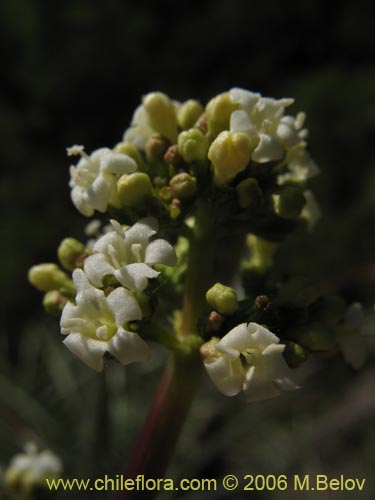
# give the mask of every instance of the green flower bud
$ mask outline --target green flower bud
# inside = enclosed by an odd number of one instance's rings
[[[196,122],[199,118],[203,112],[203,108],[201,104],[196,100],[191,99],[183,103],[180,107],[177,112],[177,116],[178,124],[180,128],[185,130],[191,128]]]
[[[50,263],[44,263],[42,264],[36,265],[30,268],[28,275],[29,282],[39,290],[43,292],[47,292],[51,290],[58,290],[63,288],[69,290],[74,290],[74,286],[72,281],[65,272],[60,269],[56,264]]]
[[[177,121],[175,107],[173,103],[168,96],[160,92],[153,92],[145,96],[143,100],[143,105],[148,114],[150,124],[153,129],[160,134],[168,139],[173,143],[175,143],[177,138]]]
[[[208,148],[208,140],[206,136],[197,128],[192,128],[188,130],[180,133],[178,139],[178,144],[179,150],[181,154],[186,162],[199,161],[205,160],[207,156]]]
[[[248,246],[250,250],[250,257],[249,261],[246,266],[247,268],[252,270],[258,273],[263,274],[272,267],[274,260],[274,256],[277,250],[279,245],[277,243],[273,243],[255,236],[256,235],[249,235],[246,241]]]
[[[171,144],[169,140],[159,134],[152,134],[148,140],[145,148],[146,152],[146,156],[148,161],[162,161],[165,154]]]
[[[172,220],[175,220],[180,216],[181,212],[181,201],[179,200],[180,199],[174,198],[171,203],[169,207],[170,216]]]
[[[128,207],[135,207],[143,203],[147,199],[153,196],[151,180],[146,173],[136,172],[131,174],[125,174],[121,176],[117,183],[117,189],[119,198],[123,206]]]
[[[177,168],[181,166],[183,163],[183,158],[179,150],[178,146],[175,144],[168,148],[164,156],[164,160],[167,165],[170,166]]]
[[[55,290],[51,290],[44,295],[43,302],[43,306],[46,312],[54,316],[60,316],[65,305],[68,299],[62,295],[59,291]]]
[[[308,356],[308,352],[300,345],[296,343],[291,341],[286,341],[286,347],[283,354],[286,361],[288,365],[292,368],[296,368],[300,366],[304,362],[305,362]]]
[[[246,168],[250,160],[252,151],[252,144],[247,134],[239,132],[235,133],[226,131],[220,133],[210,147],[208,153],[208,157],[213,164],[214,172],[214,182],[218,187],[222,187],[230,183],[236,176],[240,172]]]
[[[262,196],[262,192],[256,179],[252,178],[248,178],[239,183],[236,187],[238,204],[239,204],[241,208],[256,208]]]
[[[281,289],[275,303],[279,306],[291,308],[302,308],[310,305],[318,299],[319,295],[319,291],[310,280],[303,276],[296,276],[289,279],[288,281]]]
[[[206,295],[206,299],[209,305],[215,310],[222,314],[232,314],[238,310],[239,306],[236,293],[232,288],[224,285],[220,283],[217,283],[207,291]]]
[[[306,348],[312,351],[329,351],[336,347],[336,341],[334,333],[332,330],[320,323],[316,322],[309,325],[295,329],[290,332],[290,337],[297,341],[301,345]]]
[[[228,92],[220,94],[210,100],[206,107],[206,111],[205,112],[207,120],[208,125],[208,129],[212,136],[215,137],[221,132],[229,129],[230,119],[232,112],[238,108],[238,105],[232,102]]]
[[[196,193],[197,187],[197,182],[195,178],[188,174],[183,172],[176,175],[171,179],[169,184],[171,189],[172,196],[178,198],[188,198],[192,196]]]
[[[275,212],[281,216],[281,217],[294,219],[299,217],[304,206],[306,202],[303,192],[300,187],[294,186],[284,186],[279,194],[273,195],[274,206]]]
[[[77,267],[76,262],[79,257],[84,253],[85,248],[83,244],[77,240],[73,238],[65,238],[59,245],[57,253],[59,261],[66,270],[71,271]]]
[[[125,141],[117,144],[114,149],[115,152],[124,154],[132,158],[136,163],[138,167],[142,169],[144,165],[142,157],[138,149],[131,143],[127,141]]]

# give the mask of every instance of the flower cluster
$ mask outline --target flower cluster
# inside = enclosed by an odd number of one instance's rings
[[[146,360],[151,353],[147,340],[153,339],[172,349],[185,353],[200,346],[205,368],[218,389],[229,397],[243,391],[249,401],[271,398],[283,391],[297,389],[290,370],[305,361],[309,353],[334,350],[338,342],[331,326],[323,325],[332,302],[326,302],[302,280],[276,275],[275,281],[264,279],[273,268],[275,252],[285,237],[294,231],[312,228],[320,216],[320,209],[308,185],[309,179],[319,172],[307,151],[305,115],[286,113],[294,99],[273,99],[239,88],[233,88],[211,99],[204,107],[196,99],[178,103],[159,91],[145,95],[121,141],[112,148],[100,148],[87,155],[82,145],[68,148],[68,155],[81,157],[76,165],[70,167],[71,198],[78,211],[89,218],[97,211],[108,216],[110,224],[100,235],[98,220],[90,222],[87,234],[94,237],[84,244],[72,238],[64,239],[57,250],[62,269],[55,264],[34,265],[29,274],[30,281],[45,294],[43,304],[48,312],[61,316],[61,329],[66,347],[93,369],[102,371],[106,352],[123,364]],[[244,289],[235,290],[217,281],[228,261],[229,283],[241,270]],[[294,325],[290,320],[295,310],[307,321]],[[335,325],[343,323],[344,313],[339,312]],[[248,262],[239,262],[246,249]]]

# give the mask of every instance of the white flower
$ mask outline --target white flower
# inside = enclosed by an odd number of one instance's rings
[[[141,220],[125,231],[117,221],[111,221],[114,229],[103,236],[95,243],[92,249],[94,253],[84,261],[84,270],[91,283],[97,287],[103,287],[103,278],[108,275],[114,276],[125,288],[141,290],[146,289],[149,278],[156,278],[159,274],[152,266],[156,264],[162,264],[168,266],[176,266],[177,258],[173,248],[165,239],[157,239],[150,242],[150,238],[157,233],[158,226],[157,219],[149,217]]]
[[[127,323],[133,321],[142,319],[142,315],[140,307],[134,296],[127,290],[121,287],[117,288],[106,296],[103,291],[97,289],[91,285],[81,269],[76,269],[73,273],[73,279],[77,292],[75,305],[69,302],[65,305],[61,319],[61,333],[67,336],[64,343],[69,350],[89,366],[98,371],[103,371],[103,356],[107,351],[123,364],[127,364],[148,359],[150,354],[149,348],[145,341],[136,333],[127,330]]]
[[[291,379],[291,372],[282,355],[285,345],[279,343],[279,338],[264,327],[255,323],[243,323],[234,328],[215,344],[208,347],[206,355],[203,350],[204,363],[207,373],[220,391],[227,396],[233,396],[244,390],[247,401],[254,401],[272,398],[280,394],[281,390],[294,390],[299,388]]]
[[[38,453],[37,447],[32,443],[28,443],[25,447],[25,453],[16,455],[11,461],[9,466],[4,475],[5,483],[10,487],[15,486],[24,490],[28,490],[37,485],[44,485],[46,478],[50,478],[58,476],[62,471],[62,465],[60,459],[49,450],[45,450]]]
[[[302,129],[305,117],[304,113],[298,113],[296,117],[285,115],[285,109],[295,101],[288,98],[277,100],[270,98],[263,97],[259,94],[238,88],[232,88],[229,93],[233,103],[237,104],[240,108],[233,112],[230,119],[230,132],[243,132],[252,137],[257,135],[259,142],[252,154],[252,162],[263,163],[276,160],[280,160],[285,156],[285,163],[290,171],[283,176],[279,176],[278,182],[281,184],[288,180],[304,181],[320,171],[305,150],[306,146],[307,129]]]
[[[101,148],[94,151],[89,157],[84,151],[83,146],[74,146],[67,149],[69,156],[78,155],[82,156],[77,165],[70,167],[70,187],[72,188],[71,195],[72,200],[77,209],[84,215],[90,217],[96,209],[101,212],[106,212],[109,201],[117,199],[116,182],[122,174],[134,172],[137,168],[135,161],[127,155],[115,152],[107,148]]]

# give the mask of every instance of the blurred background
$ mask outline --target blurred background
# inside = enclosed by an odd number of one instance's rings
[[[375,216],[374,209],[375,66],[374,5],[370,0],[327,2],[219,0],[202,2],[66,0],[60,3],[43,0],[2,0],[0,4],[0,45],[3,54],[0,69],[1,244],[0,253],[2,290],[0,308],[0,465],[5,466],[13,454],[29,439],[56,452],[63,460],[66,477],[88,477],[122,472],[158,379],[165,353],[156,351],[153,363],[124,370],[115,366],[101,377],[78,362],[61,344],[57,321],[44,317],[40,295],[26,282],[27,269],[34,264],[56,260],[56,248],[65,235],[80,237],[87,221],[75,211],[69,196],[69,162],[64,148],[73,144],[84,144],[87,151],[118,142],[143,94],[158,89],[178,100],[196,98],[203,102],[235,85],[275,97],[296,97],[292,112],[306,110],[310,152],[321,169],[321,175],[311,183],[325,215],[314,236],[290,244],[296,269],[309,269],[350,301],[359,300],[369,307],[374,301]],[[169,473],[170,477],[221,477],[226,474],[258,473],[271,474],[317,473],[368,478],[364,493],[340,493],[340,498],[374,498],[374,452],[375,372],[370,355],[365,367],[356,373],[338,357],[314,368],[314,376],[306,375],[303,391],[273,401],[245,406],[241,399],[224,399],[205,378]],[[224,492],[185,494],[185,498],[227,498]],[[258,493],[259,498],[291,498],[289,493]]]

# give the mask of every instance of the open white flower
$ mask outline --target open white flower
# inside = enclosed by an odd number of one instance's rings
[[[103,291],[97,289],[91,285],[81,269],[76,269],[73,273],[73,279],[77,292],[75,305],[69,302],[65,305],[61,318],[61,333],[67,336],[64,343],[69,350],[89,366],[98,371],[103,371],[103,357],[105,352],[109,352],[121,363],[126,365],[132,362],[143,361],[149,358],[150,352],[148,345],[137,333],[126,330],[128,322],[142,319],[142,313],[136,298],[128,291],[121,287],[117,288],[106,296]]]
[[[160,273],[151,267],[156,264],[162,264],[168,266],[175,266],[177,262],[177,257],[172,246],[165,239],[157,239],[150,242],[150,238],[157,233],[158,226],[157,220],[152,217],[142,219],[125,231],[118,222],[111,220],[114,230],[102,236],[93,246],[93,254],[84,261],[84,270],[91,283],[97,287],[102,287],[104,276],[114,276],[125,288],[142,290],[147,287],[149,278],[156,278]]]
[[[244,390],[247,401],[253,401],[269,399],[279,395],[282,390],[294,390],[299,388],[292,379],[291,372],[282,355],[285,345],[279,343],[279,338],[264,327],[255,323],[242,323],[234,328],[221,339],[207,344],[202,350],[205,368],[212,381],[222,393],[228,396],[233,396]]]
[[[72,188],[71,195],[72,200],[77,209],[84,215],[88,217],[94,214],[94,210],[105,212],[110,201],[114,201],[118,204],[117,200],[116,183],[121,175],[134,172],[137,168],[136,162],[128,156],[121,153],[117,153],[107,148],[101,148],[94,151],[90,156],[85,153],[83,146],[74,146],[67,149],[69,156],[78,155],[82,156],[77,165],[70,167],[70,187]]]
[[[22,490],[27,491],[36,486],[40,486],[44,485],[47,478],[53,478],[58,476],[62,471],[62,465],[60,459],[53,453],[49,450],[38,452],[36,445],[32,443],[28,443],[25,447],[25,452],[14,456],[4,475],[5,484],[10,488],[15,487]]]
[[[278,177],[280,185],[288,180],[304,181],[319,172],[318,168],[305,150],[306,146],[307,129],[302,129],[305,117],[305,113],[298,113],[296,117],[285,115],[285,109],[293,103],[293,99],[286,98],[278,100],[260,96],[262,95],[238,88],[232,88],[229,93],[232,101],[240,107],[232,113],[230,120],[230,132],[244,132],[251,137],[258,136],[259,142],[252,154],[252,162],[263,163],[276,160],[281,160],[284,156],[289,172],[283,176]]]

